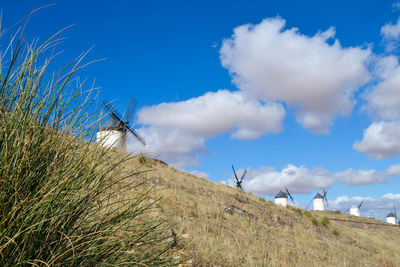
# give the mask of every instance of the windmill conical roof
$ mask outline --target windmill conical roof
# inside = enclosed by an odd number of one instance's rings
[[[277,198],[288,198],[287,193],[286,193],[282,191],[281,191],[274,197]]]
[[[394,213],[392,212],[391,212],[385,217],[395,217]]]
[[[110,116],[105,123],[100,126],[98,131],[102,131],[117,130],[123,130],[123,122],[122,122],[116,117],[112,114]]]
[[[314,198],[315,199],[323,199],[324,197],[319,193],[317,193]]]

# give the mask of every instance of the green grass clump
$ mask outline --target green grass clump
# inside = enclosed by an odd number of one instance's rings
[[[319,227],[320,226],[320,222],[316,217],[312,217],[311,220],[312,224],[315,226]]]
[[[128,156],[93,144],[94,137],[99,120],[97,112],[91,112],[94,100],[88,92],[84,92],[76,76],[82,57],[59,71],[49,70],[54,45],[59,42],[57,35],[41,45],[25,45],[21,37],[14,36],[1,55],[0,70],[0,266],[33,265],[82,265],[87,266],[117,264],[148,266],[149,265],[168,265],[171,258],[164,256],[169,247],[167,239],[161,234],[165,232],[163,221],[156,221],[149,216],[148,193],[139,189],[140,182],[129,182],[140,173],[133,171],[127,172],[122,167]],[[138,193],[134,195],[125,195],[120,193],[136,188]],[[0,35],[0,42],[5,38]]]
[[[287,206],[286,207],[286,208],[299,214],[303,215],[304,210],[303,210],[299,208],[297,208],[289,205]]]
[[[333,228],[335,229],[332,229],[332,233],[333,235],[338,237],[339,235],[340,237],[340,232],[337,228]]]
[[[327,227],[328,226],[330,222],[328,218],[325,216],[321,218],[321,224],[322,226]]]
[[[312,217],[313,219],[313,216],[311,212],[306,210],[304,210],[303,214],[307,217],[311,219]]]

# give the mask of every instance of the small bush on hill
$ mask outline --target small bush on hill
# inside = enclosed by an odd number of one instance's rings
[[[328,226],[330,222],[328,218],[325,216],[321,218],[321,225],[324,225],[322,226],[327,227]]]

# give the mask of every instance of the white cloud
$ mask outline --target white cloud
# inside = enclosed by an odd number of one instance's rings
[[[297,167],[290,164],[286,166],[279,172],[272,168],[264,167],[254,170],[249,169],[247,176],[243,182],[243,188],[247,191],[259,194],[263,194],[274,195],[286,187],[293,193],[309,193],[315,189],[326,188],[330,187],[334,183],[334,179],[330,177],[329,172],[322,168],[308,169],[303,166]]]
[[[382,121],[373,123],[363,132],[363,139],[354,143],[353,148],[358,151],[365,153],[369,156],[376,159],[384,159],[388,158],[393,157],[400,153],[400,121]]]
[[[381,27],[381,33],[382,34],[384,38],[393,39],[398,39],[400,36],[400,20],[399,18],[396,24],[394,24],[388,23]]]
[[[400,153],[400,141],[399,137],[400,131],[400,68],[398,58],[393,56],[378,57],[374,66],[374,74],[377,80],[377,84],[362,96],[367,102],[363,107],[374,120],[368,128],[364,130],[363,137],[361,141],[354,143],[353,148],[358,151],[365,153],[369,156],[376,159],[384,159],[396,156]]]
[[[329,206],[331,209],[335,209],[339,210],[343,212],[349,212],[349,208],[354,205],[359,205],[362,200],[363,202],[360,210],[361,212],[361,216],[366,217],[370,216],[384,221],[386,216],[389,212],[393,212],[393,206],[400,207],[400,194],[388,193],[379,198],[363,197],[357,196],[353,197],[343,196],[338,197],[336,200],[329,201]]]
[[[329,40],[334,38],[335,30],[331,28],[324,32],[320,32],[311,37],[301,34],[297,28],[283,30],[286,21],[278,17],[263,20],[259,25],[245,25],[235,28],[233,36],[229,39],[224,40],[220,53],[223,66],[229,69],[238,88],[250,95],[265,101],[283,101],[297,108],[297,119],[299,123],[315,132],[323,133],[327,132],[332,124],[333,117],[339,115],[344,116],[349,114],[354,106],[353,93],[370,79],[368,71],[365,65],[371,53],[370,49],[352,48],[343,48],[337,39],[333,40],[333,44],[328,44]]]
[[[285,113],[283,106],[279,103],[271,102],[264,104],[255,100],[248,99],[240,92],[231,92],[227,90],[220,90],[216,92],[209,92],[202,96],[179,102],[163,103],[155,106],[142,108],[138,114],[138,122],[145,125],[150,125],[158,127],[178,129],[190,133],[206,138],[210,138],[228,132],[233,132],[232,137],[244,140],[251,139],[258,139],[262,134],[271,133],[279,133],[282,129],[282,123]]]
[[[367,103],[363,108],[374,118],[385,120],[396,120],[400,119],[400,68],[397,57],[392,56],[388,56],[386,57],[378,58],[375,63],[374,70],[376,77],[377,75],[378,83],[372,89],[363,96]]]
[[[358,170],[348,169],[344,171],[336,173],[334,175],[337,180],[338,181],[342,183],[347,184],[351,186],[362,185],[368,185],[386,182],[388,180],[385,177],[386,173],[382,172],[377,172],[377,171],[373,169],[367,170]]]
[[[198,164],[198,155],[206,152],[205,145],[206,140],[225,133],[231,133],[231,137],[243,140],[255,139],[264,134],[277,133],[282,130],[282,121],[285,115],[285,111],[282,104],[274,102],[264,103],[248,98],[240,92],[231,92],[227,90],[221,90],[216,92],[209,92],[202,96],[179,102],[164,103],[149,107],[142,108],[138,113],[138,122],[146,127],[138,130],[145,137],[147,145],[144,149],[132,141],[128,143],[128,149],[156,154],[160,154],[159,158],[166,161],[170,164],[180,167]]]
[[[179,168],[182,168],[186,166],[195,166],[199,165],[199,155],[207,153],[205,146],[205,139],[199,136],[194,135],[177,129],[152,127],[151,126],[136,130],[145,138],[146,143],[145,147],[141,146],[132,136],[128,136],[127,147],[127,151],[132,151],[145,153],[152,157],[158,158],[166,162]]]
[[[395,164],[397,165],[391,165],[388,169],[387,171],[388,175],[395,176],[400,176],[400,164]]]
[[[362,185],[370,185],[388,181],[385,177],[386,173],[373,170],[356,170],[350,169],[340,172],[331,172],[321,167],[312,169],[309,169],[303,166],[298,167],[290,164],[278,171],[270,167],[262,167],[256,170],[249,169],[247,176],[243,182],[243,188],[247,191],[259,194],[263,194],[274,195],[286,187],[293,193],[310,193],[316,189],[329,188],[335,183],[343,183],[351,186]]]
[[[386,50],[390,52],[394,50],[398,47],[398,43],[400,35],[400,17],[397,22],[397,23],[394,24],[388,23],[381,27],[381,34],[383,37],[386,46]],[[399,3],[396,3],[396,6],[393,3],[393,7],[399,7]]]

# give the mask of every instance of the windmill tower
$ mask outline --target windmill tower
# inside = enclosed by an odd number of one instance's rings
[[[396,225],[396,217],[394,213],[393,212],[389,212],[389,213],[386,217],[386,222],[392,224]]]
[[[286,192],[283,192],[282,190],[275,196],[274,201],[275,204],[284,206],[285,208],[288,204],[288,198],[289,196],[291,200],[294,205],[294,199],[287,188],[285,188]]]
[[[357,216],[359,217],[360,215],[360,209],[362,205],[363,201],[362,200],[358,206],[354,206],[350,208],[350,215]]]
[[[101,143],[103,146],[111,148],[116,148],[126,152],[127,133],[129,132],[133,134],[139,142],[145,145],[145,143],[138,133],[128,126],[130,118],[133,112],[134,108],[135,101],[132,99],[127,110],[125,114],[125,120],[121,119],[123,118],[109,102],[103,101],[103,108],[109,113],[109,117],[106,122],[99,127],[96,137],[96,142]]]
[[[393,212],[390,212],[386,217],[386,222],[392,224],[397,225],[397,213],[396,209],[397,210],[395,206],[393,206]]]
[[[285,207],[288,205],[288,197],[287,193],[286,193],[282,191],[281,191],[275,196],[274,201],[274,203],[278,205],[281,205]]]
[[[324,211],[325,209],[325,201],[327,206],[328,206],[328,202],[326,196],[327,192],[324,188],[323,190],[323,195],[322,195],[319,193],[318,192],[314,198],[313,197],[313,202],[314,210],[317,211]]]
[[[245,176],[247,172],[247,170],[246,168],[242,175],[240,179],[239,180],[235,170],[233,165],[232,164],[232,168],[236,181],[236,187],[241,190],[243,190],[241,185]]]

